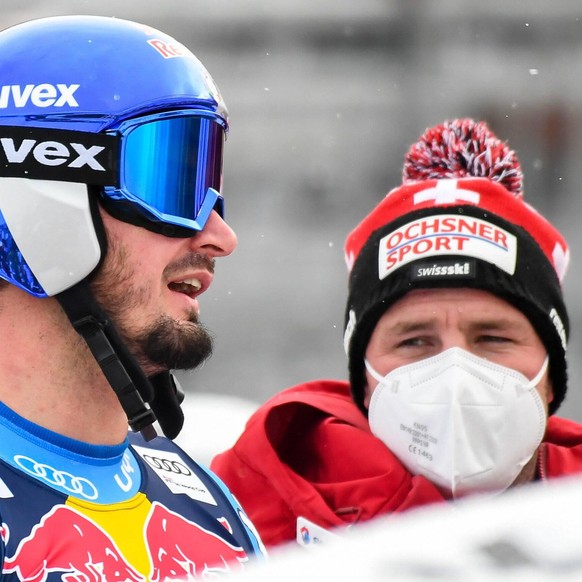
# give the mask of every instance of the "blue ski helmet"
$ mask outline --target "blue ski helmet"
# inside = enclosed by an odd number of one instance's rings
[[[54,296],[88,277],[100,263],[105,247],[95,206],[97,196],[110,214],[172,236],[192,236],[203,228],[213,208],[222,213],[222,154],[228,128],[228,114],[219,90],[200,61],[185,47],[171,37],[148,26],[116,18],[89,16],[65,16],[40,19],[17,25],[0,32],[0,277],[38,297]]]

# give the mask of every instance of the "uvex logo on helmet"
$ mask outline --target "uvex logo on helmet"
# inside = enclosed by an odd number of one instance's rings
[[[16,85],[5,85],[0,87],[0,109],[4,109],[12,106],[18,108],[24,108],[29,102],[33,105],[41,108],[53,106],[62,108],[65,104],[71,107],[78,107],[78,103],[73,95],[80,85],[76,84],[67,85],[63,84],[56,84],[56,86],[48,83],[44,83],[38,85],[28,84],[24,86]]]
[[[5,126],[0,126],[0,176],[66,181],[100,185],[116,185],[118,180],[118,141],[116,137],[102,134],[40,128],[28,128]]]

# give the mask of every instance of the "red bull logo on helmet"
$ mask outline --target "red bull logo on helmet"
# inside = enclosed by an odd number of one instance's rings
[[[449,214],[442,214],[414,220],[393,231],[380,240],[378,261],[379,279],[383,279],[399,268],[414,261],[431,257],[457,255],[479,258],[493,264],[509,274],[514,274],[517,255],[517,240],[514,235],[494,224],[474,217]]]
[[[161,54],[165,58],[172,58],[186,56],[192,57],[192,53],[185,47],[179,43],[175,42],[167,42],[160,39],[151,39],[146,41]]]

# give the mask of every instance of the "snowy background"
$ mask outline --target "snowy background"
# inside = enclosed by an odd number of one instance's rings
[[[452,117],[470,116],[485,121],[518,152],[525,174],[526,197],[564,232],[571,245],[572,259],[565,289],[571,312],[570,389],[560,414],[582,421],[582,388],[578,386],[582,357],[582,227],[582,8],[578,0],[510,2],[498,0],[477,3],[460,0],[166,0],[154,3],[137,0],[2,0],[1,27],[42,16],[79,13],[109,15],[138,21],[160,28],[188,46],[206,65],[225,97],[232,121],[225,162],[226,217],[239,236],[239,248],[230,258],[219,260],[214,286],[201,300],[203,319],[216,335],[216,353],[203,369],[181,377],[187,392],[236,397],[233,408],[248,413],[246,399],[258,404],[288,385],[319,377],[346,377],[342,335],[346,280],[342,248],[345,235],[399,180],[404,153],[426,127]],[[209,431],[201,420],[189,417],[195,425]]]

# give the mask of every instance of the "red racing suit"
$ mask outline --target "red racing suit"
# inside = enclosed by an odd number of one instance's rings
[[[289,388],[267,401],[250,419],[243,434],[232,448],[216,456],[210,466],[224,481],[244,508],[268,547],[297,539],[297,517],[303,517],[325,529],[333,529],[379,516],[446,500],[437,488],[424,477],[412,475],[380,440],[371,433],[367,420],[352,401],[347,381],[317,380]],[[538,479],[544,479],[582,472],[582,425],[569,420],[552,416],[539,454]]]

